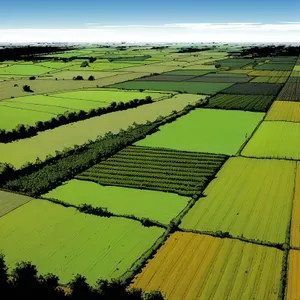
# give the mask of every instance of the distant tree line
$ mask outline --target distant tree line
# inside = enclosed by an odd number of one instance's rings
[[[62,47],[54,46],[15,46],[13,47],[6,47],[2,49],[0,49],[0,61],[11,60],[34,60],[39,59],[40,54],[46,54],[65,51],[72,50],[74,50],[68,47],[60,46]],[[49,60],[49,56],[47,59]]]
[[[142,105],[148,104],[153,102],[151,96],[148,96],[143,99],[134,99],[127,102],[121,102],[117,103],[112,101],[109,106],[105,107],[100,107],[86,112],[82,110],[78,112],[67,112],[54,117],[50,120],[46,121],[38,121],[34,126],[30,126],[21,124],[11,131],[0,129],[0,143],[8,143],[20,139],[28,138],[33,136],[40,132],[55,128],[64,125],[83,120],[113,112],[135,108]],[[28,86],[28,87],[30,91],[30,87]]]
[[[4,255],[0,254],[0,299],[6,300],[17,299],[35,299],[58,300],[62,299],[99,300],[110,300],[114,299],[119,300],[163,300],[164,298],[160,291],[153,291],[149,293],[145,293],[140,289],[128,289],[125,282],[118,280],[112,280],[110,281],[99,279],[94,287],[91,287],[87,282],[86,278],[78,274],[70,281],[68,285],[64,287],[59,285],[59,277],[53,274],[39,275],[36,266],[29,262],[22,262],[18,263],[13,271],[9,275],[8,270],[5,262]]]
[[[201,48],[187,47],[188,48],[183,48],[177,51],[179,52],[176,53],[187,53],[198,52],[212,50],[212,48],[208,47]]]
[[[300,55],[300,46],[291,46],[279,45],[277,46],[273,45],[270,45],[266,46],[256,46],[249,48],[245,48],[241,50],[241,55],[244,56],[260,57],[275,56],[296,56]]]

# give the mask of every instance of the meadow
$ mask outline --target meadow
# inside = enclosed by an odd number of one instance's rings
[[[294,162],[275,160],[263,160],[235,157],[228,160],[217,174],[217,178],[212,181],[204,191],[204,198],[201,198],[184,217],[180,226],[181,228],[189,230],[195,230],[201,232],[227,232],[235,237],[241,237],[252,240],[267,243],[278,243],[283,244],[286,239],[286,233],[289,223],[292,205],[294,188],[294,179],[296,163]]]
[[[277,299],[280,287],[280,282],[281,264],[283,252],[277,249],[266,247],[231,239],[222,239],[200,234],[178,232],[174,232],[165,243],[158,251],[154,257],[133,280],[130,287],[141,288],[147,291],[157,289],[161,290],[166,300],[175,299],[181,299],[186,300],[197,299]]]
[[[136,143],[136,145],[141,146],[161,147],[179,150],[200,152],[215,153],[231,155],[236,154],[242,145],[252,133],[255,128],[264,117],[263,113],[244,112],[238,111],[222,110],[204,109],[200,108],[181,118],[172,123],[164,126],[156,133]],[[197,138],[193,138],[197,132]]]
[[[88,283],[95,284],[99,278],[106,279],[118,278],[123,275],[140,256],[152,246],[163,233],[163,229],[155,227],[144,228],[140,222],[121,218],[107,218],[84,214],[77,211],[73,208],[67,208],[49,202],[45,200],[33,200],[28,203],[0,218],[0,237],[2,250],[6,257],[7,264],[11,269],[19,260],[30,261],[36,265],[42,274],[51,273],[58,275],[63,284],[69,282],[78,273],[86,276]]]

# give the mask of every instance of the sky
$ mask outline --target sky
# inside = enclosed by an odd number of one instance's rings
[[[107,1],[99,0],[54,0],[48,1],[26,0],[3,0],[1,4],[0,33],[0,42],[119,42],[123,41],[132,42],[271,42],[300,42],[300,0],[253,0],[249,1],[225,0],[154,0],[150,1],[124,0]]]

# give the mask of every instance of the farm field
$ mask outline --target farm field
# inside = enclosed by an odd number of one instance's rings
[[[136,145],[141,146],[160,147],[180,150],[202,152],[223,154],[232,155],[236,154],[242,145],[251,134],[255,128],[264,117],[264,113],[245,112],[224,110],[204,109],[200,108],[193,111],[170,124],[164,125],[159,131],[136,143]],[[194,139],[194,132],[198,132],[198,138]]]
[[[10,212],[19,207],[32,200],[34,199],[26,196],[20,195],[13,193],[2,191],[0,189],[0,218]]]
[[[284,299],[288,300],[299,299],[300,297],[299,279],[300,259],[300,251],[298,250],[291,250],[289,251],[288,264],[288,268],[287,287],[287,291],[286,298]]]
[[[294,193],[294,182],[296,163],[294,162],[278,160],[263,160],[235,157],[228,160],[217,174],[217,178],[212,181],[204,191],[205,197],[200,199],[183,218],[180,227],[187,230],[195,230],[201,232],[228,232],[234,237],[242,237],[246,239],[276,244],[277,243],[283,244],[286,239],[286,233],[289,223]]]
[[[192,70],[186,69],[179,69],[181,70],[176,70],[164,73],[162,74],[165,75],[178,75],[195,76],[199,76],[207,74],[211,72],[211,70],[196,70],[190,69]]]
[[[92,109],[109,106],[110,102],[127,102],[134,99],[144,99],[148,96],[152,96],[153,100],[169,96],[166,94],[141,92],[102,90],[95,90],[91,91],[82,91],[68,92],[57,94],[28,96],[0,101],[0,129],[11,130],[15,128],[20,124],[29,125],[35,125],[36,122],[49,120],[54,117],[67,111],[78,111],[83,110],[87,112]]]
[[[10,213],[0,218],[0,233],[1,247],[6,257],[7,264],[11,269],[19,260],[30,261],[36,265],[41,274],[52,273],[58,275],[62,283],[67,283],[78,273],[86,276],[88,283],[93,284],[100,278],[106,279],[117,278],[123,275],[140,256],[151,247],[154,243],[163,233],[163,229],[156,227],[143,227],[140,222],[122,218],[105,218],[81,213],[72,208],[67,208],[49,202],[45,200],[33,200]]]
[[[225,83],[233,83],[244,82],[248,82],[254,77],[242,76],[219,76],[219,74],[217,73],[215,74],[209,74],[197,77],[192,78],[187,80],[189,82],[206,82]]]
[[[131,287],[141,288],[148,291],[155,289],[161,290],[166,300],[173,299],[183,299],[185,300],[196,299],[277,299],[280,287],[280,282],[281,264],[283,252],[277,249],[243,242],[236,240],[215,238],[210,236],[190,233],[179,232],[175,232],[158,251],[154,257],[138,275],[133,280]]]
[[[52,73],[49,74],[48,73],[46,78],[56,79],[56,77],[59,81],[61,79],[68,80],[72,80],[74,76],[75,77],[78,76],[82,76],[84,80],[88,80],[89,77],[92,76],[96,79],[104,78],[112,76],[115,76],[119,74],[118,72],[113,72],[105,71],[107,72],[97,71],[87,71],[85,70],[81,71],[77,71],[63,70],[61,71],[56,71]]]
[[[0,68],[0,76],[3,75],[22,75],[27,76],[40,75],[46,73],[47,73],[53,70],[52,68],[28,64],[16,64],[6,67]]]
[[[283,85],[282,84],[260,83],[237,83],[232,86],[228,88],[223,90],[222,93],[233,94],[240,94],[259,95],[272,95],[276,96],[279,92],[281,89]]]
[[[72,179],[62,185],[42,196],[42,197],[55,199],[74,205],[78,206],[85,203],[92,205],[94,207],[105,207],[110,212],[120,215],[133,215],[139,218],[148,218],[152,220],[157,221],[163,224],[167,224],[181,212],[187,204],[189,199],[173,194],[160,192],[112,186],[105,186],[94,182],[82,180]]]
[[[25,139],[6,144],[0,143],[1,162],[12,163],[17,169],[27,162],[34,162],[38,156],[43,161],[48,154],[55,155],[56,151],[61,151],[67,147],[72,147],[75,145],[82,145],[90,140],[94,140],[108,132],[117,133],[122,129],[126,130],[130,126],[134,123],[143,124],[148,121],[154,121],[160,116],[168,116],[175,110],[181,110],[190,103],[194,103],[203,98],[201,95],[176,95],[172,98],[141,106],[136,108],[123,111],[119,111],[81,121],[58,127],[52,130],[41,132],[29,139]]]
[[[208,181],[214,176],[217,171],[225,161],[227,157],[223,155],[204,153],[198,153],[147,147],[134,146],[125,148],[113,156],[105,160],[76,176],[78,179],[94,181],[100,184],[163,191],[170,193],[171,192],[190,197],[196,194],[200,195]]]
[[[111,85],[113,87],[123,89],[136,89],[164,91],[177,91],[189,93],[194,94],[200,93],[201,94],[214,94],[223,90],[231,86],[233,83],[223,83],[201,82],[202,83],[194,82],[165,82],[167,81],[161,82],[152,81],[146,80],[148,81],[144,81],[138,80],[140,81],[130,81],[122,83]]]
[[[250,81],[253,83],[280,83],[278,84],[282,83],[285,83],[288,79],[288,77],[287,76],[277,77],[273,77],[259,76],[261,77],[256,77]]]
[[[287,71],[271,70],[270,71],[264,70],[256,70],[249,72],[249,76],[253,76],[272,77],[288,77],[291,73],[291,71]]]
[[[300,123],[300,103],[298,102],[286,101],[274,101],[270,109],[266,115],[265,121],[282,121],[295,122]]]
[[[276,70],[285,71],[289,71],[293,70],[294,64],[294,62],[288,63],[276,63],[270,62],[272,63],[265,63],[261,65],[255,66],[254,68],[258,70],[272,70],[272,71]]]
[[[239,110],[259,112],[266,112],[269,108],[274,100],[274,96],[262,95],[246,95],[224,94],[218,94],[210,99],[209,98],[209,102],[205,107],[209,108],[222,109],[235,110]]]
[[[295,190],[293,202],[293,206],[291,220],[290,243],[291,247],[300,249],[300,222],[299,218],[300,200],[300,164],[298,160],[297,164],[297,168],[295,176]]]
[[[153,64],[149,65],[144,65],[136,66],[136,65],[122,69],[118,69],[121,71],[131,72],[138,73],[161,73],[170,71],[178,69],[178,66],[174,65],[175,66],[158,65],[158,67],[156,64]]]
[[[300,124],[291,122],[287,122],[273,121],[272,122],[264,121],[259,127],[251,139],[246,145],[242,151],[240,155],[245,156],[263,158],[280,158],[300,160]]]
[[[112,62],[111,63],[107,62],[108,63],[103,62],[97,63],[97,61],[93,63],[88,64],[90,65],[86,67],[81,67],[80,64],[74,65],[69,67],[68,70],[79,71],[90,71],[94,70],[94,71],[98,70],[102,71],[103,70],[117,70],[126,68],[131,67],[135,67],[136,65],[137,64],[128,63],[124,62],[126,63],[120,62],[122,63]]]
[[[286,83],[281,91],[278,96],[278,100],[284,101],[282,100],[293,101],[300,101],[300,83],[288,83],[290,82]]]

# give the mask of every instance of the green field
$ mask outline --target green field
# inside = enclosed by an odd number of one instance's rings
[[[161,147],[181,150],[202,152],[215,153],[234,155],[250,135],[258,124],[263,119],[264,113],[257,113],[237,111],[206,109],[198,109],[184,116],[172,123],[161,127],[160,131],[149,136],[147,138],[136,143],[136,145],[141,146]]]
[[[122,218],[106,218],[80,213],[72,208],[67,208],[49,202],[45,200],[33,200],[14,211],[0,218],[0,232],[1,248],[10,269],[19,261],[29,261],[36,265],[41,274],[52,273],[60,277],[61,283],[67,283],[78,273],[86,277],[89,284],[94,284],[99,278],[108,279],[116,278],[123,275],[140,256],[151,247],[154,243],[163,233],[163,229],[156,227],[143,227],[140,222]]]
[[[140,89],[168,91],[177,91],[189,93],[194,94],[200,93],[201,94],[214,94],[223,90],[233,85],[230,83],[219,83],[197,82],[167,82],[145,81],[128,81],[130,82],[119,83],[111,86],[114,87],[124,89],[135,89],[139,90]]]
[[[292,122],[264,121],[260,126],[251,139],[246,145],[241,154],[244,156],[256,157],[269,158],[285,158],[299,160],[300,158],[300,124]]]
[[[25,196],[13,193],[2,191],[0,189],[0,217],[1,217],[17,208],[22,205],[32,200],[32,198]],[[1,245],[0,248],[1,250]]]
[[[192,70],[180,69],[178,70],[177,70],[169,72],[164,73],[164,75],[192,75],[199,76],[207,74],[212,71],[208,70]]]
[[[89,77],[92,76],[96,79],[104,78],[107,77],[114,76],[118,74],[118,72],[100,71],[90,71],[86,70],[80,71],[76,71],[63,70],[56,72],[52,73],[45,75],[46,76],[44,77],[49,79],[49,78],[53,79],[53,80],[57,78],[57,80],[73,80],[73,77],[80,76],[82,76],[84,80],[88,80]]]
[[[85,203],[92,205],[94,207],[106,207],[111,213],[122,215],[133,215],[140,218],[147,218],[166,224],[170,223],[171,220],[178,215],[183,208],[187,205],[189,199],[175,194],[129,188],[110,186],[104,186],[93,182],[73,179],[65,183],[57,188],[42,196],[46,198],[53,198],[78,206]]]
[[[36,65],[28,64],[16,64],[8,67],[0,68],[0,76],[3,75],[24,75],[26,76],[39,75],[52,71],[53,69],[46,67]]]
[[[138,124],[144,124],[148,121],[152,122],[160,116],[166,116],[170,114],[175,110],[181,110],[190,103],[194,103],[203,98],[201,95],[176,95],[171,98],[140,106],[134,109],[119,111],[62,126],[39,133],[29,139],[24,139],[16,141],[12,143],[0,143],[0,149],[1,157],[0,162],[7,162],[13,164],[17,169],[27,162],[34,162],[38,156],[43,161],[48,154],[56,155],[56,151],[61,151],[67,147],[72,147],[75,145],[82,145],[90,140],[94,141],[100,136],[104,136],[107,132],[118,133],[121,129],[125,130],[135,122]]]
[[[77,91],[61,93],[57,94],[28,96],[0,101],[0,129],[11,130],[20,124],[31,125],[35,125],[36,122],[49,120],[54,117],[67,111],[76,111],[83,110],[87,112],[92,109],[100,107],[107,107],[112,102],[127,102],[134,99],[144,99],[148,96],[151,96],[153,100],[170,96],[167,94],[144,92],[134,92],[106,90],[95,90],[91,91]]]
[[[180,227],[186,229],[191,229],[203,232],[215,232],[217,231],[228,232],[235,237],[244,237],[248,239],[258,240],[263,242],[282,243],[286,242],[286,232],[289,225],[293,198],[294,194],[294,187],[296,163],[294,162],[275,160],[262,160],[237,157],[235,158],[230,158],[223,166],[217,175],[217,178],[212,181],[204,191],[205,197],[199,200],[185,216],[183,219]]]
[[[100,70],[116,70],[125,68],[129,67],[133,67],[137,65],[134,63],[120,63],[110,62],[112,63],[106,62],[108,63],[103,62],[97,63],[97,61],[93,63],[89,63],[89,66],[85,67],[80,67],[80,64],[69,67],[68,70],[85,71],[90,71],[95,70],[93,71]]]

